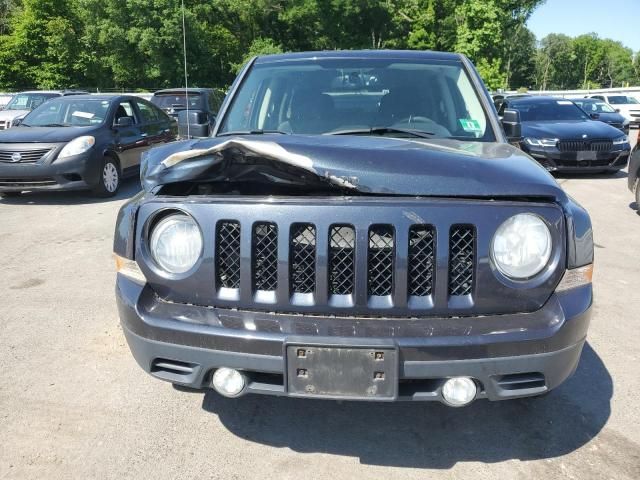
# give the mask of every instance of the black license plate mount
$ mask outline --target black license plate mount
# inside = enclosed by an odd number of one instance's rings
[[[285,346],[287,393],[292,396],[337,399],[391,401],[397,399],[398,389],[398,349],[394,346],[343,346],[289,344]]]

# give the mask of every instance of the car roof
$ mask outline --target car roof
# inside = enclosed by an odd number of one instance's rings
[[[60,99],[65,99],[70,101],[85,100],[90,100],[115,101],[138,100],[144,100],[143,98],[134,95],[108,94],[101,94],[97,95],[93,94],[80,94],[76,95],[60,97]]]
[[[45,94],[57,94],[61,95],[78,93],[76,94],[87,94],[90,92],[84,90],[67,89],[69,90],[30,90],[18,92],[15,94],[36,94],[40,93]]]
[[[257,64],[273,63],[294,60],[358,58],[413,60],[452,60],[457,61],[461,60],[462,55],[457,53],[432,51],[396,50],[337,50],[335,51],[314,51],[289,53],[258,56],[256,60]]]
[[[528,96],[508,98],[506,100],[510,105],[520,103],[546,103],[544,102],[563,100],[571,101],[571,99],[561,98],[563,97],[549,96],[540,96],[528,95]]]
[[[164,89],[156,91],[153,95],[164,94],[169,94],[184,93],[185,91],[185,88],[176,87],[178,88],[174,88]],[[204,93],[213,91],[213,88],[190,88],[192,87],[186,89],[187,93]]]

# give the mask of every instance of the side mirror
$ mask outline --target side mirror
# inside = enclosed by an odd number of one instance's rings
[[[509,143],[516,143],[520,141],[522,137],[522,130],[519,112],[517,110],[505,109],[503,113],[502,121],[502,125],[506,135]]]
[[[116,126],[121,127],[129,127],[133,125],[133,120],[132,118],[127,116],[128,117],[121,117],[117,119]]]
[[[182,110],[178,112],[178,133],[179,137],[184,139],[189,138],[201,138],[208,137],[210,128],[206,113],[196,110],[189,110],[188,115],[186,110]]]
[[[18,126],[22,123],[23,119],[21,118],[15,118],[11,123],[13,127],[17,127]]]
[[[618,108],[616,109],[615,110],[616,113],[620,113],[620,109]]]
[[[597,113],[592,113],[588,116],[590,116],[590,118],[594,120],[598,120],[600,117],[601,116]]]

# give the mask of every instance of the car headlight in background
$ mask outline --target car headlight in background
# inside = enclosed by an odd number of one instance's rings
[[[613,140],[613,145],[616,146],[621,146],[628,143],[629,141],[628,137],[625,135]]]
[[[58,158],[63,158],[81,154],[87,151],[95,145],[95,138],[92,136],[83,136],[73,139],[63,147],[58,156]]]
[[[550,258],[552,250],[552,238],[547,224],[537,215],[526,213],[513,216],[504,222],[497,230],[492,241],[491,252],[493,261],[497,269],[506,276],[515,279],[526,279],[532,277],[541,271],[547,264]]]
[[[559,139],[545,138],[536,138],[528,137],[524,139],[526,143],[531,146],[546,147],[555,147]]]
[[[185,214],[172,214],[159,221],[152,231],[150,239],[150,250],[154,260],[162,269],[169,273],[176,274],[185,273],[195,266],[202,253],[203,241],[201,232],[194,219]]]

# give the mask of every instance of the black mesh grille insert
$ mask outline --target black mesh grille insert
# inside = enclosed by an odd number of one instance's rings
[[[296,293],[311,293],[315,291],[315,270],[316,248],[316,231],[314,226],[310,224],[294,224],[291,229],[290,246],[290,268],[291,290]]]
[[[435,249],[435,232],[433,226],[415,225],[410,228],[409,235],[408,268],[408,291],[410,295],[421,296],[427,296],[432,294],[433,290]]]
[[[259,223],[254,225],[252,240],[252,249],[254,289],[271,291],[277,289],[277,225],[270,223]]]
[[[331,294],[338,295],[345,295],[352,294],[354,290],[354,286],[355,264],[354,260],[355,238],[355,232],[353,228],[348,226],[332,226],[330,230],[329,275],[329,289]]]
[[[368,291],[369,295],[382,296],[392,294],[393,278],[393,271],[394,241],[393,228],[388,225],[377,225],[370,228],[369,233],[368,266]]]
[[[217,224],[216,241],[217,282],[223,287],[230,288],[240,288],[240,245],[241,241],[240,232],[240,224],[236,222],[222,221]]]
[[[467,295],[472,294],[474,267],[475,243],[475,231],[472,226],[456,225],[451,228],[449,246],[449,295]]]

